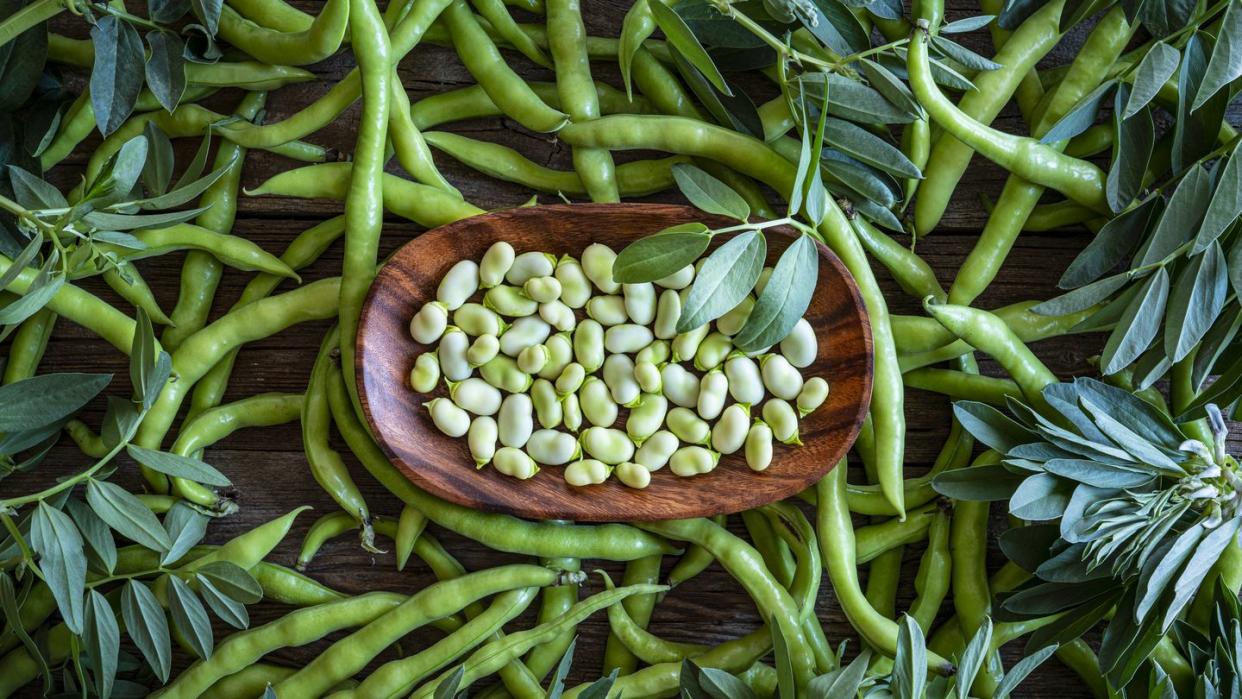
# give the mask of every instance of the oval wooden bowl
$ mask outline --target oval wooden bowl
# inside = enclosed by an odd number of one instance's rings
[[[833,253],[820,244],[819,283],[806,316],[819,336],[819,357],[802,374],[827,378],[831,387],[827,402],[801,422],[802,447],[775,446],[772,466],[761,474],[749,470],[741,453],[723,457],[714,472],[689,479],[676,477],[666,468],[653,473],[649,488],[635,491],[614,479],[597,486],[576,489],[563,482],[562,467],[547,467],[526,482],[507,477],[489,467],[476,471],[464,437],[451,439],[437,430],[422,403],[447,393],[442,385],[431,396],[414,393],[407,381],[416,356],[429,348],[413,341],[407,329],[410,318],[427,301],[433,299],[438,283],[450,267],[461,259],[478,260],[495,241],[506,240],[520,253],[531,249],[578,256],[592,242],[603,242],[618,251],[636,239],[675,224],[698,220],[714,225],[727,225],[688,206],[645,204],[584,204],[518,208],[471,218],[428,231],[401,247],[381,269],[363,306],[358,336],[355,369],[362,407],[373,433],[387,455],[415,484],[440,497],[474,508],[531,518],[582,521],[629,521],[690,518],[742,511],[794,495],[817,481],[841,459],[857,436],[870,402],[872,379],[871,332],[862,299],[847,269]],[[774,264],[793,238],[792,230],[768,229],[768,265]],[[623,428],[624,410],[617,426]]]

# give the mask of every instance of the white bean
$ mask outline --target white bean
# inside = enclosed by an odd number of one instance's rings
[[[517,319],[500,337],[500,348],[503,353],[511,357],[517,357],[524,348],[543,343],[552,332],[552,327],[541,319],[534,316],[528,316]]]
[[[584,417],[594,426],[610,427],[615,423],[618,416],[618,406],[612,399],[606,383],[593,376],[585,380],[577,394]]]
[[[499,410],[502,398],[499,390],[480,378],[472,377],[459,382],[451,382],[449,391],[452,401],[459,407],[476,415],[493,415]]]
[[[505,330],[505,323],[496,312],[478,303],[466,303],[453,312],[453,323],[473,338],[488,334],[498,336]]]
[[[539,468],[531,457],[520,449],[512,447],[501,447],[493,457],[493,467],[502,474],[522,480],[529,479],[539,472]]]
[[[745,442],[745,456],[747,465],[751,470],[759,472],[766,470],[771,465],[773,450],[773,433],[771,428],[761,420],[756,420],[748,431]]]
[[[545,345],[539,344],[526,347],[519,353],[517,361],[519,369],[529,374],[538,374],[548,362],[549,358],[549,351]]]
[[[749,410],[741,404],[734,403],[726,408],[718,421],[713,425],[711,443],[713,449],[723,454],[732,454],[742,448],[746,438],[750,421]]]
[[[755,284],[755,292],[756,296],[761,295],[773,271],[773,267],[765,266],[762,270]]]
[[[512,285],[520,287],[527,281],[534,278],[553,275],[557,258],[549,254],[535,251],[531,251],[517,255],[505,276],[505,281]]]
[[[651,480],[650,471],[643,465],[633,462],[624,462],[616,466],[614,472],[618,479],[625,485],[631,488],[639,489],[643,489],[649,486]]]
[[[729,382],[729,391],[735,401],[749,405],[758,405],[764,398],[765,390],[759,368],[752,358],[740,354],[736,354],[725,362],[724,370]]]
[[[781,353],[793,367],[804,368],[810,366],[815,360],[818,354],[818,345],[816,336],[812,327],[806,319],[802,318],[797,322],[792,330],[779,344]]]
[[[698,396],[700,389],[700,379],[679,364],[671,363],[665,365],[661,372],[662,381],[665,395],[673,403],[679,406],[689,408],[697,408]]]
[[[514,359],[502,354],[498,354],[485,364],[479,367],[480,374],[484,380],[493,386],[509,393],[518,393],[525,392],[529,387],[532,381],[532,377],[520,369]]]
[[[718,367],[732,351],[732,343],[730,337],[719,332],[711,332],[699,345],[694,356],[694,366],[701,371],[709,371]]]
[[[583,421],[583,414],[577,393],[571,393],[564,397],[562,401],[563,424],[568,429],[574,432],[578,432],[582,425]]]
[[[681,315],[682,302],[680,294],[676,291],[671,289],[667,289],[660,294],[658,302],[654,328],[654,333],[657,338],[664,339],[671,339],[677,336],[676,327]]]
[[[631,407],[640,397],[641,391],[634,376],[634,362],[625,354],[613,354],[608,356],[603,366],[603,378],[610,390],[613,400],[622,406]]]
[[[568,364],[557,378],[555,382],[555,387],[558,393],[563,396],[576,392],[583,383],[586,377],[586,372],[583,366],[575,362]]]
[[[717,320],[717,330],[726,336],[735,336],[742,328],[748,319],[755,304],[755,297],[748,294],[740,303]]]
[[[415,341],[425,345],[433,343],[441,337],[448,324],[448,310],[444,304],[438,301],[433,301],[424,304],[412,318],[409,325],[410,334]]]
[[[579,262],[567,255],[561,258],[556,267],[555,276],[562,286],[561,301],[571,308],[582,308],[592,296],[593,292],[590,280],[588,280]]]
[[[532,433],[525,448],[530,457],[542,465],[563,465],[578,458],[581,453],[581,448],[572,434],[553,429],[539,429]]]
[[[665,364],[671,356],[671,347],[669,342],[665,340],[657,339],[641,350],[635,357],[635,362],[648,362],[657,366]]]
[[[489,289],[483,296],[483,305],[488,308],[503,316],[514,318],[518,318],[531,315],[538,311],[538,303],[528,297],[518,288],[506,285],[500,285]]]
[[[523,285],[523,292],[530,298],[541,304],[559,300],[562,289],[560,282],[553,276],[542,276],[529,279]]]
[[[498,241],[489,247],[482,258],[479,269],[480,284],[482,288],[490,288],[496,286],[502,282],[506,274],[512,265],[515,258],[515,251],[509,243],[502,241]]]
[[[467,412],[446,398],[437,398],[425,404],[431,416],[433,423],[441,432],[450,437],[460,437],[466,434],[469,428],[471,419]]]
[[[471,260],[461,260],[452,267],[441,281],[437,289],[437,300],[444,304],[448,310],[455,310],[467,301],[479,288],[479,266]]]
[[[641,390],[645,393],[662,393],[663,387],[663,383],[660,370],[655,364],[647,361],[641,361],[635,363],[635,379],[638,383]]]
[[[710,332],[710,324],[704,324],[698,328],[684,333],[677,334],[672,341],[672,358],[674,362],[689,361],[695,357],[700,345]]]
[[[616,295],[593,296],[586,304],[587,315],[604,326],[611,326],[625,323],[628,318],[623,297]]]
[[[532,385],[530,393],[538,422],[543,428],[550,429],[557,427],[563,422],[563,416],[562,405],[552,383],[545,379],[536,379]]]
[[[650,436],[636,452],[635,461],[650,471],[656,471],[664,467],[673,453],[679,448],[680,442],[672,432],[665,430],[661,430]]]
[[[691,477],[708,473],[715,469],[718,463],[720,455],[701,446],[686,446],[677,450],[670,458],[670,470],[679,477]]]
[[[648,283],[641,283],[639,284],[626,284],[622,286],[626,313],[634,323],[645,326],[651,324],[655,317],[657,304],[654,284]]]
[[[409,376],[411,388],[416,391],[424,393],[432,391],[438,383],[441,375],[439,362],[435,353],[428,351],[420,354],[416,359]]]
[[[604,483],[612,473],[612,467],[600,461],[593,459],[585,459],[571,463],[564,468],[563,475],[565,481],[572,486],[581,487]]]
[[[636,353],[651,343],[653,339],[652,331],[644,325],[626,323],[608,328],[605,333],[605,347],[607,351],[620,354]]]
[[[668,429],[682,441],[692,444],[705,445],[710,442],[710,428],[707,422],[698,417],[690,408],[678,407],[668,411],[667,422]]]
[[[499,352],[500,346],[498,338],[494,335],[490,334],[485,334],[477,337],[468,347],[466,356],[468,364],[472,367],[479,367],[491,361]]]
[[[592,457],[607,464],[615,465],[632,459],[635,449],[634,445],[625,432],[616,429],[594,426],[584,431],[580,439],[583,449]]]
[[[768,391],[779,398],[786,400],[794,400],[802,389],[803,381],[800,372],[790,364],[788,360],[780,354],[766,354],[759,360],[764,384]]]
[[[573,309],[560,301],[553,301],[541,303],[538,310],[540,318],[562,332],[573,330],[578,322]]]
[[[829,384],[822,377],[813,377],[804,383],[803,390],[797,395],[796,404],[800,416],[804,417],[820,407],[826,400],[830,392]]]
[[[533,431],[534,422],[532,401],[529,395],[522,393],[509,394],[503,399],[498,416],[499,438],[501,443],[508,447],[521,447],[525,445]]]
[[[595,320],[587,319],[579,323],[573,333],[573,345],[575,361],[583,366],[588,373],[592,373],[599,369],[605,361],[604,328]]]
[[[469,377],[473,372],[466,357],[469,341],[466,334],[454,326],[450,326],[442,337],[437,349],[437,354],[441,370],[445,378],[451,381],[460,381]]]
[[[666,398],[658,394],[644,394],[641,398],[639,404],[630,410],[626,423],[626,432],[635,444],[641,446],[644,441],[658,431],[663,424],[668,410],[668,402]]]
[[[538,375],[542,378],[555,380],[569,363],[573,361],[573,351],[572,342],[568,333],[563,332],[550,336],[543,345],[548,349],[548,360]]]
[[[794,409],[787,401],[777,398],[768,400],[763,406],[762,411],[763,420],[771,427],[774,437],[783,443],[793,445],[801,445],[799,430],[798,418]]]
[[[581,265],[585,274],[595,285],[599,290],[606,294],[615,294],[620,289],[620,285],[613,280],[613,267],[617,255],[612,249],[602,244],[596,243],[587,247],[583,252]]]
[[[478,416],[472,421],[468,432],[467,440],[469,448],[477,468],[481,468],[492,460],[497,448],[498,430],[498,424],[494,418],[489,416]]]
[[[728,380],[723,372],[719,369],[713,369],[703,376],[700,382],[700,390],[697,400],[697,412],[705,420],[713,420],[721,414],[728,394]]]
[[[688,264],[679,270],[661,279],[656,280],[655,284],[668,289],[679,290],[686,288],[692,283],[695,275],[695,266]]]

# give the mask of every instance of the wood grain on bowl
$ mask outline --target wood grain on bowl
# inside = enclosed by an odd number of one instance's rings
[[[759,474],[748,469],[741,453],[725,456],[712,473],[688,479],[676,477],[666,468],[654,473],[648,489],[634,490],[614,480],[595,486],[574,489],[562,480],[562,467],[548,467],[525,482],[501,475],[489,466],[476,471],[465,440],[446,437],[433,424],[422,403],[446,392],[442,386],[432,394],[417,394],[408,385],[408,374],[417,355],[432,348],[415,343],[408,331],[409,318],[427,301],[433,299],[440,279],[460,259],[478,260],[495,241],[508,241],[518,253],[534,250],[578,256],[590,243],[601,242],[619,251],[632,241],[675,224],[699,220],[711,226],[727,224],[690,207],[654,204],[585,204],[518,208],[474,217],[425,232],[399,249],[381,269],[367,297],[358,333],[355,371],[363,409],[379,445],[398,468],[418,486],[448,500],[479,509],[532,518],[583,521],[628,521],[685,518],[737,512],[791,496],[816,482],[841,459],[855,439],[869,405],[872,379],[871,332],[861,297],[845,267],[833,253],[820,244],[819,282],[806,316],[819,337],[819,357],[802,375],[825,377],[831,388],[827,402],[801,422],[802,447],[776,446],[771,468]],[[796,234],[792,229],[767,229],[768,265],[773,265]]]

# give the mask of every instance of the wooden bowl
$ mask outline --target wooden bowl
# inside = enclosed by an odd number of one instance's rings
[[[831,388],[827,402],[801,422],[802,447],[775,445],[773,462],[765,472],[750,471],[741,452],[723,457],[714,472],[688,479],[675,476],[666,467],[654,473],[648,489],[630,489],[614,479],[586,488],[571,487],[562,479],[562,467],[547,467],[525,482],[499,474],[491,466],[476,471],[464,437],[451,439],[436,429],[422,403],[446,392],[442,385],[431,395],[415,393],[407,383],[416,356],[430,348],[414,342],[407,329],[411,316],[434,295],[442,275],[460,259],[478,260],[495,241],[506,240],[520,253],[531,249],[578,256],[591,243],[602,242],[619,251],[630,242],[674,224],[700,220],[711,226],[728,224],[687,206],[644,204],[582,204],[517,208],[470,218],[428,231],[401,247],[381,269],[364,303],[358,335],[355,369],[362,407],[375,437],[391,461],[417,485],[442,498],[474,508],[531,518],[579,521],[626,521],[676,519],[733,513],[789,497],[814,484],[840,460],[856,438],[869,405],[872,381],[872,349],[869,323],[861,296],[843,263],[821,243],[818,286],[806,316],[819,337],[819,358],[802,374],[825,377]],[[773,265],[795,235],[791,229],[767,229],[768,265]]]

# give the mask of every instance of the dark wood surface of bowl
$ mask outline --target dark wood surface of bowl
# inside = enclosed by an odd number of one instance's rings
[[[359,328],[355,369],[362,406],[376,439],[390,458],[415,484],[440,497],[475,508],[531,518],[583,521],[628,521],[687,518],[737,512],[791,496],[816,482],[838,462],[855,440],[870,402],[872,375],[871,333],[862,298],[841,261],[821,243],[818,286],[806,315],[819,339],[819,358],[802,375],[824,377],[832,387],[827,402],[801,422],[802,447],[775,445],[772,465],[764,472],[750,471],[741,452],[723,457],[714,472],[688,479],[675,476],[666,468],[653,473],[649,488],[634,490],[613,479],[599,485],[575,489],[562,480],[562,466],[546,467],[526,482],[502,475],[490,467],[475,470],[465,439],[445,436],[433,424],[422,403],[447,393],[442,384],[431,394],[416,394],[407,383],[416,356],[430,348],[411,339],[407,323],[424,302],[433,299],[438,283],[450,267],[461,259],[478,260],[495,241],[507,240],[519,253],[534,250],[578,256],[590,243],[601,242],[619,251],[632,241],[678,223],[700,220],[711,226],[726,224],[691,207],[659,204],[583,204],[517,208],[475,217],[425,232],[399,249],[380,271],[366,299]],[[768,265],[773,265],[796,233],[791,229],[767,229]],[[626,410],[616,425],[622,428]]]

